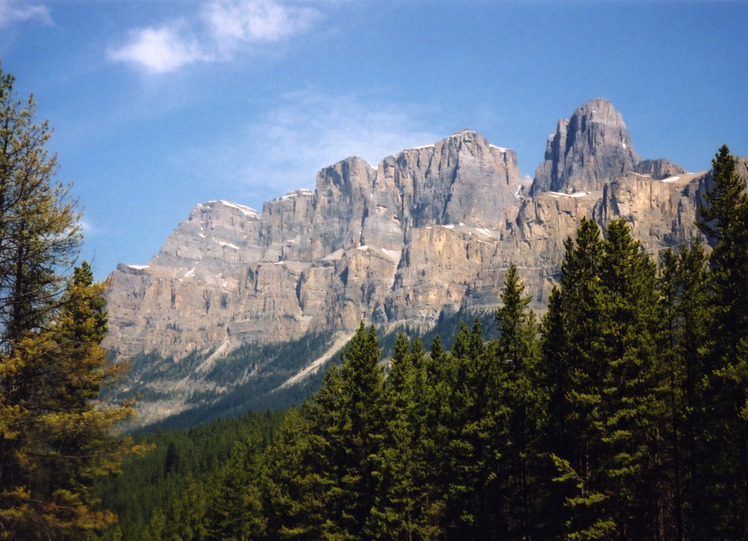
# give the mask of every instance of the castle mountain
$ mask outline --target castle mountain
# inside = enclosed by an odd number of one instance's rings
[[[544,306],[564,258],[563,240],[573,235],[582,216],[590,216],[601,225],[624,216],[647,252],[656,255],[665,249],[692,242],[698,233],[694,225],[697,209],[710,182],[710,172],[691,173],[665,159],[644,160],[636,153],[620,114],[607,99],[593,99],[560,121],[547,142],[545,158],[531,181],[520,177],[515,152],[495,145],[478,133],[467,129],[428,146],[404,150],[374,166],[355,156],[326,167],[317,174],[315,190],[298,190],[263,204],[262,212],[232,202],[212,201],[196,205],[146,266],[121,265],[112,273],[107,294],[110,332],[104,344],[121,359],[152,352],[177,364],[188,356],[201,359],[193,369],[176,376],[147,365],[134,366],[133,379],[158,383],[159,387],[209,385],[206,374],[220,366],[223,356],[245,343],[279,343],[329,331],[341,340],[351,336],[361,320],[386,329],[404,325],[425,330],[450,313],[495,310],[505,274],[511,264],[516,265],[537,310]],[[247,368],[235,382],[250,380],[257,368]],[[169,413],[185,409],[184,400],[177,399]],[[228,390],[231,383],[214,384],[218,393]],[[745,176],[748,161],[740,159],[738,165]]]

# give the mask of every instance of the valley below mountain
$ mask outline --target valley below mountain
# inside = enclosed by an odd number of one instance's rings
[[[383,334],[405,328],[424,333],[446,318],[493,313],[507,269],[515,264],[537,311],[542,312],[561,269],[565,240],[574,234],[582,217],[591,217],[601,226],[623,216],[646,252],[657,258],[664,250],[691,243],[700,235],[693,222],[711,181],[710,171],[690,172],[665,159],[642,159],[635,151],[620,113],[605,99],[593,99],[559,122],[546,145],[545,161],[537,167],[534,179],[521,177],[514,151],[493,144],[476,131],[464,130],[428,146],[404,150],[374,166],[357,157],[348,158],[317,172],[315,190],[300,189],[265,203],[261,212],[231,201],[213,201],[197,204],[146,266],[120,265],[110,276],[108,290],[109,333],[104,344],[116,360],[130,360],[131,374],[118,393],[140,396],[141,422],[150,423],[201,408],[259,408],[296,400],[313,389],[314,378],[363,321],[375,325]],[[748,179],[748,160],[738,158],[738,170]]]

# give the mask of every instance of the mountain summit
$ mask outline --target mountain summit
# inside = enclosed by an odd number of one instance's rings
[[[537,168],[532,191],[538,193],[545,191],[571,192],[600,190],[606,180],[629,171],[633,171],[640,160],[633,147],[621,115],[608,100],[596,98],[576,109],[569,119],[560,119],[554,134],[548,139],[544,163]]]
[[[353,156],[319,171],[315,190],[298,190],[264,204],[261,212],[227,201],[214,201],[196,205],[147,266],[120,265],[111,276],[107,296],[111,328],[105,344],[120,358],[146,353],[177,359],[198,359],[195,369],[170,371],[162,367],[134,366],[132,384],[157,381],[159,389],[200,385],[223,392],[232,385],[252,378],[258,367],[242,369],[234,381],[219,385],[206,374],[220,372],[221,358],[243,344],[279,343],[323,332],[334,332],[341,339],[351,335],[362,319],[387,329],[405,325],[427,329],[444,316],[458,312],[495,310],[507,268],[516,264],[537,309],[544,306],[562,263],[564,240],[574,233],[582,216],[591,216],[600,224],[623,215],[645,248],[652,253],[691,241],[698,233],[693,225],[698,202],[709,181],[708,173],[692,174],[666,160],[641,160],[633,147],[620,114],[607,100],[593,99],[560,122],[548,142],[545,162],[539,166],[531,188],[521,180],[514,151],[491,144],[480,133],[465,130],[432,144],[384,158],[376,168]],[[177,411],[187,403],[171,394]]]

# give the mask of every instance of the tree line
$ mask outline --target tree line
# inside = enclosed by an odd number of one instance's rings
[[[426,351],[421,340],[399,335],[385,376],[376,331],[361,325],[340,356],[340,364],[329,367],[321,387],[298,409],[291,409],[270,441],[255,432],[238,443],[227,463],[183,493],[176,513],[161,509],[141,539],[616,539],[748,539],[748,402],[748,198],[727,146],[721,148],[713,161],[713,184],[697,224],[713,246],[710,254],[699,244],[664,253],[659,268],[631,235],[626,219],[612,220],[603,231],[591,220],[583,219],[575,237],[567,239],[561,275],[540,322],[532,311],[516,268],[508,269],[495,316],[499,336],[486,341],[479,323],[461,325],[453,346],[447,351],[438,336]]]
[[[632,236],[624,218],[610,222],[603,233],[593,221],[584,218],[574,238],[567,239],[560,278],[540,322],[531,310],[516,268],[508,269],[495,318],[499,336],[486,341],[480,323],[462,324],[449,350],[437,335],[430,345],[399,335],[385,376],[377,333],[362,324],[311,398],[282,417],[257,417],[216,446],[197,455],[214,457],[206,462],[194,458],[177,439],[169,442],[150,480],[173,483],[159,496],[164,504],[145,511],[136,536],[107,507],[110,494],[104,485],[120,471],[123,458],[147,450],[112,430],[134,412],[132,403],[108,405],[98,401],[101,387],[117,381],[123,367],[108,364],[100,344],[108,328],[102,284],[94,282],[91,266],[77,261],[81,238],[78,213],[67,186],[56,180],[57,160],[45,150],[51,133],[46,123],[36,124],[33,96],[22,102],[13,95],[13,76],[0,72],[0,540],[160,539],[748,539],[748,196],[726,146],[713,159],[713,184],[697,224],[712,248],[708,253],[699,243],[664,254],[659,268]],[[143,488],[129,485],[130,497]]]

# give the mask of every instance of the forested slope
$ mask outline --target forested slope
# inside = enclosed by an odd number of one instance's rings
[[[427,352],[419,339],[398,338],[386,379],[375,330],[361,325],[336,364],[326,372],[322,387],[299,409],[291,409],[268,443],[266,431],[258,425],[242,435],[227,462],[191,479],[166,508],[152,509],[139,536],[150,539],[745,539],[748,525],[747,403],[748,357],[748,200],[726,146],[713,160],[715,184],[698,224],[714,247],[709,255],[700,244],[665,254],[659,267],[641,248],[623,219],[610,222],[604,234],[593,221],[584,219],[575,237],[567,239],[561,278],[542,321],[537,322],[514,266],[508,273],[495,316],[499,337],[486,341],[480,324],[462,325],[449,352],[436,337]]]

